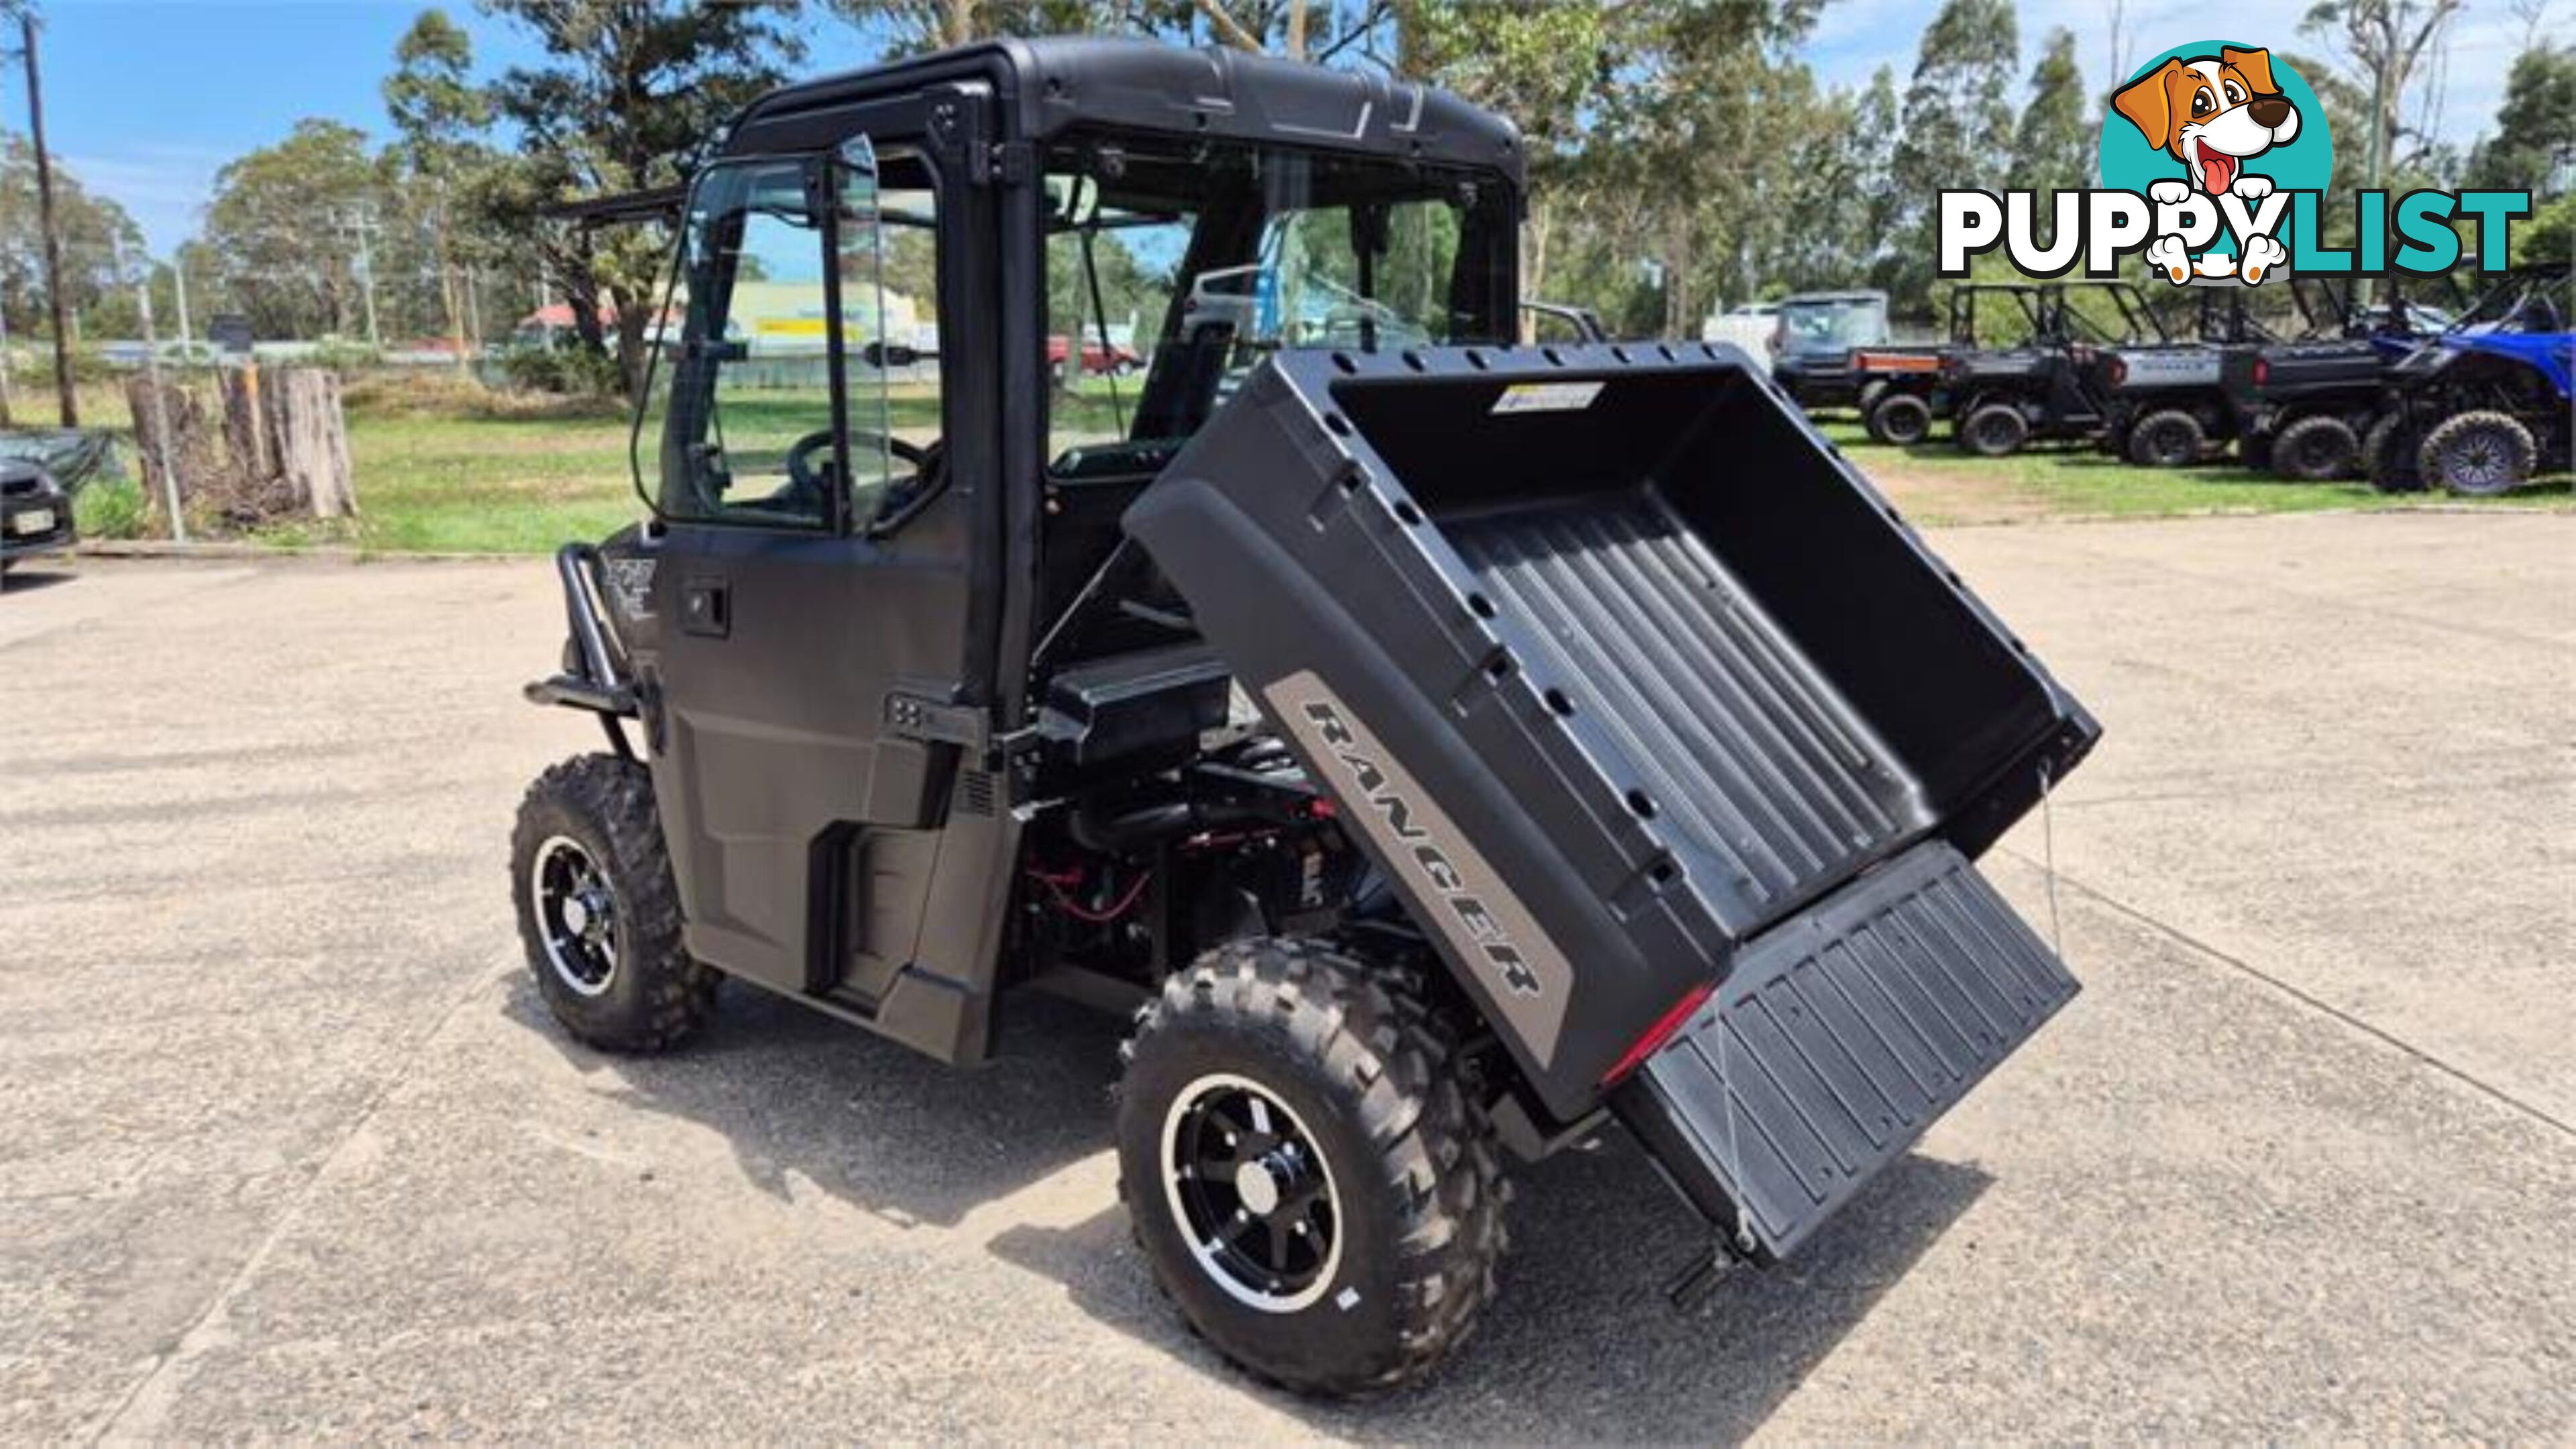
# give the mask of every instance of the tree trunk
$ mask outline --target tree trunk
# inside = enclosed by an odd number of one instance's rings
[[[1544,200],[1534,200],[1530,205],[1528,221],[1522,232],[1523,265],[1521,286],[1524,297],[1536,300],[1546,300],[1545,285],[1552,211]],[[1525,315],[1521,321],[1521,341],[1527,343],[1535,340],[1534,319]]]
[[[646,297],[630,295],[623,289],[614,289],[611,294],[617,313],[616,353],[625,394],[630,401],[641,401],[647,376],[645,345],[649,325],[652,320],[649,311],[651,304]]]
[[[321,519],[355,516],[357,509],[338,375],[326,369],[300,368],[284,371],[273,394],[278,463],[288,495]]]
[[[262,396],[262,376],[257,366],[246,366],[217,373],[221,400],[223,437],[227,453],[238,468],[248,476],[266,478],[274,472],[269,413]]]

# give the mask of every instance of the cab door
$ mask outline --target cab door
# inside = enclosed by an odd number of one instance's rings
[[[968,674],[974,535],[959,501],[971,492],[944,440],[957,425],[936,340],[959,240],[942,212],[942,179],[921,150],[861,138],[833,154],[737,159],[708,168],[693,191],[672,294],[680,334],[663,348],[637,448],[650,451],[662,537],[654,590],[663,646],[644,679],[655,782],[692,953],[728,972],[867,1015],[880,1005],[913,955],[960,746],[974,737],[986,688]]]

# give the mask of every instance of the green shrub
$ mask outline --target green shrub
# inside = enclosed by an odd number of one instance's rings
[[[122,476],[98,478],[79,491],[73,503],[77,528],[83,537],[111,539],[141,538],[147,529],[149,511],[142,488],[135,480]]]
[[[504,377],[514,389],[572,395],[611,395],[622,391],[622,380],[614,355],[593,352],[569,338],[553,345],[522,345],[507,349],[500,358]]]

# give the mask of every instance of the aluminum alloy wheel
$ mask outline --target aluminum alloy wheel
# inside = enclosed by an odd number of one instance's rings
[[[536,850],[530,870],[530,895],[547,959],[558,980],[584,998],[602,996],[613,984],[617,963],[616,898],[605,874],[587,847],[568,836],[550,836]]]
[[[1173,1220],[1199,1267],[1230,1297],[1257,1310],[1283,1314],[1301,1310],[1326,1295],[1334,1282],[1342,1252],[1342,1213],[1330,1169],[1307,1125],[1268,1089],[1242,1076],[1220,1073],[1199,1077],[1174,1097],[1163,1127],[1161,1156],[1166,1197]]]

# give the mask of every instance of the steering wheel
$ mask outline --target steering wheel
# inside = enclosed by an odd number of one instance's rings
[[[835,434],[831,428],[813,431],[797,440],[786,453],[785,466],[792,484],[799,492],[820,493],[825,488],[819,463],[828,461]],[[923,447],[899,438],[853,429],[848,433],[854,453],[863,443],[870,447],[881,444],[890,455],[907,463],[918,473],[929,463],[931,454]]]

